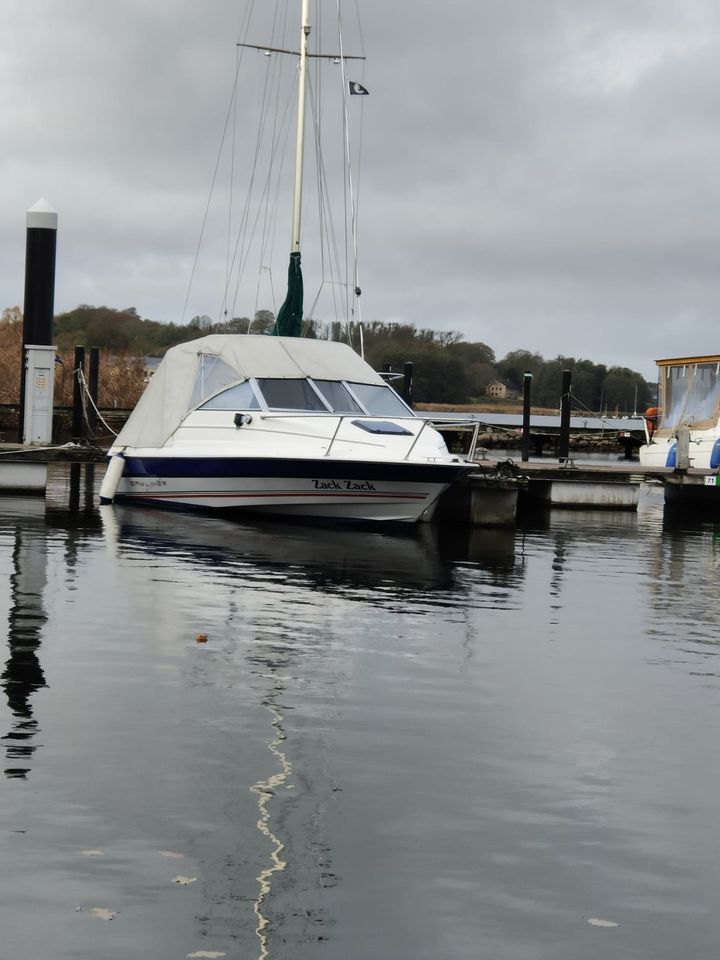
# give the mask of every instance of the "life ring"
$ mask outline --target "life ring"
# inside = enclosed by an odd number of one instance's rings
[[[659,415],[659,407],[650,407],[646,409],[644,417],[649,435],[651,438],[656,429]]]

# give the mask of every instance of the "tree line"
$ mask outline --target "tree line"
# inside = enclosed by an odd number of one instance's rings
[[[533,405],[557,409],[560,402],[562,372],[568,368],[572,373],[572,392],[576,408],[597,412],[640,413],[650,404],[654,389],[639,373],[624,367],[599,365],[589,360],[562,356],[547,360],[534,351],[516,350],[499,359],[486,343],[466,341],[460,332],[417,328],[412,324],[373,322],[363,324],[362,333],[357,325],[307,321],[304,332],[308,337],[349,340],[357,350],[362,340],[365,358],[378,371],[390,369],[401,372],[406,361],[414,364],[414,397],[417,402],[460,405],[487,402],[486,389],[493,379],[503,383],[511,395],[521,396],[524,372],[533,373]],[[98,347],[109,355],[162,356],[169,347],[208,334],[270,333],[275,319],[272,311],[260,310],[252,317],[238,317],[216,323],[206,316],[195,316],[186,324],[162,323],[141,317],[135,308],[119,309],[83,304],[54,318],[54,339],[61,353],[71,352],[75,344]],[[0,330],[0,350],[14,323],[22,316],[17,307],[4,311]]]

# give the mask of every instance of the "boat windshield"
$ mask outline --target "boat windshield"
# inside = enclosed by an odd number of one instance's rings
[[[327,412],[327,409],[317,392],[313,389],[307,379],[298,379],[264,378],[257,381],[268,408],[272,410],[284,410],[317,411]]]
[[[362,407],[354,400],[345,386],[340,381],[318,380],[312,381],[320,391],[326,401],[333,412],[340,413],[364,413]]]
[[[669,365],[664,368],[664,375],[661,381],[663,385],[663,417],[660,427],[666,429],[672,429],[681,423],[708,427],[714,425],[717,419],[717,410],[720,397],[720,364],[712,362],[692,364]]]
[[[349,386],[354,394],[371,415],[403,417],[409,417],[414,416],[412,412],[389,386],[355,383],[350,382]]]
[[[284,378],[259,378],[235,383],[205,400],[197,409],[204,410],[222,410],[249,411],[265,409],[272,411],[301,411],[310,412],[380,416],[411,417],[413,413],[390,387],[382,385],[343,382],[339,381]],[[208,390],[207,379],[203,384],[206,397]]]

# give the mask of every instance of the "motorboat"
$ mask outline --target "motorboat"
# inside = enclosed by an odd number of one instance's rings
[[[245,43],[237,45],[298,58],[298,109],[290,255],[287,294],[275,320],[274,335],[213,334],[170,348],[110,451],[110,463],[100,491],[101,500],[222,511],[247,511],[338,519],[412,522],[430,518],[444,489],[474,468],[468,460],[450,454],[440,433],[412,410],[360,354],[344,343],[303,336],[303,284],[300,249],[307,68],[308,57],[342,64],[353,56],[310,52],[309,0],[302,0],[300,39],[297,51]],[[368,93],[362,85],[342,82],[346,94]],[[351,286],[355,297],[361,292],[355,279]]]
[[[413,522],[430,518],[441,494],[452,483],[474,469],[468,459],[450,454],[440,433],[428,421],[420,417],[364,359],[360,353],[339,341],[303,336],[303,282],[300,252],[307,58],[344,63],[355,56],[309,52],[309,0],[302,0],[300,39],[297,51],[242,43],[237,46],[298,58],[298,116],[287,294],[270,335],[212,334],[170,348],[110,451],[111,461],[100,492],[101,500],[227,511],[248,511],[349,520]],[[346,97],[368,91],[361,84],[342,82]],[[356,299],[360,292],[356,278],[350,286]]]
[[[645,413],[647,441],[639,450],[640,464],[646,467],[676,467],[678,463],[678,433],[684,430],[689,434],[689,466],[696,469],[717,470],[720,466],[720,355],[701,356],[658,360],[658,405]]]
[[[469,459],[450,454],[440,433],[425,419],[417,416],[384,379],[346,344],[295,337],[211,335],[170,348],[108,454],[112,458],[100,492],[101,501],[232,511],[240,510],[294,516],[355,520],[413,522],[430,519],[439,498],[449,485],[475,469]]]

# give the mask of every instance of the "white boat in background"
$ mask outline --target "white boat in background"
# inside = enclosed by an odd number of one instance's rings
[[[640,465],[647,467],[677,467],[678,431],[686,428],[689,433],[689,466],[696,469],[713,470],[720,468],[720,354],[706,356],[657,360],[659,376],[658,406],[646,412],[647,443],[639,448]]]
[[[451,483],[475,469],[467,459],[449,454],[443,439],[428,421],[416,416],[384,380],[348,346],[340,343],[292,337],[211,335],[170,348],[110,451],[111,462],[100,492],[101,500],[227,511],[240,510],[284,515],[339,519],[412,522],[430,519],[440,495]]]

